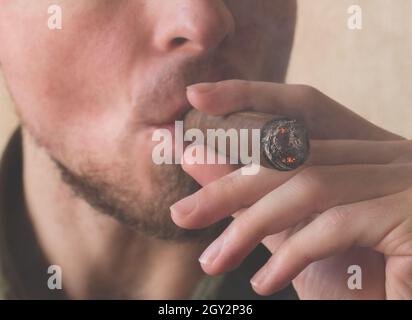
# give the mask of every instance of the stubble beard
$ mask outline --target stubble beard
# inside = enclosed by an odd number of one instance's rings
[[[76,174],[57,160],[53,159],[59,171],[63,182],[69,186],[76,196],[82,199],[99,212],[112,218],[122,225],[141,235],[166,241],[181,242],[197,241],[202,242],[209,241],[218,236],[228,224],[228,218],[207,228],[199,230],[189,230],[180,228],[172,221],[169,208],[175,202],[199,189],[200,186],[177,165],[154,166],[151,172],[152,184],[158,186],[157,191],[150,196],[144,196],[139,190],[140,186],[130,185],[126,182],[107,182],[101,174]]]

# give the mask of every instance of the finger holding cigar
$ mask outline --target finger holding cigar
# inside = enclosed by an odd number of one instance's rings
[[[360,145],[366,144],[360,140],[380,140],[385,141],[402,140],[402,138],[375,126],[328,97],[314,89],[307,86],[236,80],[227,80],[215,83],[203,83],[190,86],[187,91],[187,97],[189,101],[196,109],[187,113],[185,121],[185,129],[197,128],[206,133],[207,129],[214,129],[219,128],[226,130],[232,128],[236,130],[272,128],[272,130],[262,130],[260,164],[265,167],[282,171],[289,171],[321,162],[335,164],[335,158],[330,156],[331,149],[338,154],[347,149],[340,141],[357,139]],[[286,135],[280,134],[286,129]],[[282,126],[284,120],[287,126]],[[328,142],[324,139],[336,141]],[[355,159],[357,164],[359,159]]]
[[[399,233],[411,218],[412,180],[412,142],[368,123],[327,96],[303,87],[231,80],[223,82],[188,89],[188,99],[191,105],[207,115],[188,114],[188,126],[199,128],[203,131],[208,128],[264,128],[269,119],[257,113],[284,115],[291,119],[302,119],[310,136],[310,154],[297,169],[285,172],[264,168],[255,175],[243,175],[239,166],[230,164],[208,165],[188,162],[192,148],[188,146],[183,157],[182,169],[202,186],[199,190],[171,206],[171,217],[178,226],[187,229],[202,229],[229,217],[234,218],[222,234],[212,242],[199,258],[203,270],[212,276],[233,270],[243,262],[261,242],[273,255],[249,281],[258,294],[267,295],[279,290],[292,282],[298,293],[305,297],[313,296],[321,297],[326,288],[338,298],[388,297],[385,293],[385,259],[379,255],[384,251],[385,257],[394,257],[396,262],[399,256],[398,246],[392,246],[395,237],[403,244],[405,238],[410,239],[411,229],[405,229],[405,233]],[[373,273],[362,291],[349,290],[341,275],[347,272],[337,273],[335,267],[343,261],[350,263],[354,261],[368,267],[368,275]],[[327,274],[329,282],[323,281],[319,291],[318,280]],[[402,257],[412,255],[410,250],[402,253]],[[280,127],[275,133],[282,131]]]
[[[260,151],[259,164],[267,168],[275,169],[281,171],[287,171],[295,169],[299,167],[307,160],[310,150],[309,136],[304,126],[296,120],[285,117],[262,113],[254,112],[238,112],[223,116],[211,116],[194,109],[193,109],[186,114],[184,121],[185,131],[192,129],[197,129],[201,130],[203,134],[209,138],[209,130],[223,130],[226,132],[234,128],[238,133],[242,130],[248,129],[247,142],[251,139],[251,130],[259,130],[260,134],[260,143],[258,147]],[[231,142],[227,141],[224,150],[226,157],[231,153]],[[253,144],[248,142],[248,154],[253,153]],[[216,149],[216,152],[220,153],[219,146],[213,139],[212,144]],[[211,139],[207,139],[208,144]],[[239,144],[243,143],[239,140]]]

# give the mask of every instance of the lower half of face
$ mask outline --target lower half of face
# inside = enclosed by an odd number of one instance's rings
[[[24,0],[4,0],[0,12],[0,62],[22,123],[57,164],[63,174],[64,181],[70,184],[78,194],[101,211],[138,230],[164,238],[186,239],[190,234],[175,227],[170,218],[169,206],[194,191],[198,185],[176,165],[156,165],[152,159],[153,143],[152,136],[154,130],[165,127],[177,120],[190,108],[185,95],[187,85],[199,82],[236,78],[254,80],[281,81],[284,76],[293,35],[294,6],[271,0],[250,1],[246,0],[230,1],[202,1],[169,1],[167,6],[161,0],[111,1],[107,0],[55,1],[62,8],[62,29],[52,30],[47,27],[50,16],[48,12],[49,1],[40,0],[27,5]],[[210,40],[221,27],[216,28],[212,23],[233,24],[231,35]],[[192,19],[200,14],[214,16],[221,15],[221,20]],[[174,39],[186,39],[182,44]]]

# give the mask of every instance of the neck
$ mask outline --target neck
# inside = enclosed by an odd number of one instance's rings
[[[197,243],[174,243],[151,238],[137,234],[113,219],[98,212],[81,199],[73,194],[71,190],[60,178],[59,171],[43,149],[38,146],[27,132],[23,131],[24,169],[24,190],[29,214],[39,245],[50,265],[61,266],[64,292],[69,298],[80,299],[97,298],[152,299],[188,299],[202,276],[202,272],[197,259],[205,246]]]

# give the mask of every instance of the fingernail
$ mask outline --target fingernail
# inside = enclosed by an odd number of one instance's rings
[[[203,253],[199,259],[199,262],[203,265],[210,265],[214,263],[222,250],[224,244],[225,236],[221,236],[211,244]]]
[[[181,200],[170,207],[171,213],[172,215],[177,216],[185,216],[191,213],[196,207],[197,202],[197,198],[195,194],[193,194]]]
[[[266,280],[267,278],[268,268],[269,267],[265,266],[255,274],[250,281],[253,287],[258,288],[262,286]]]
[[[208,93],[212,91],[212,90],[216,88],[216,83],[198,83],[200,84],[195,84],[187,87],[188,90],[195,91],[198,93]]]

